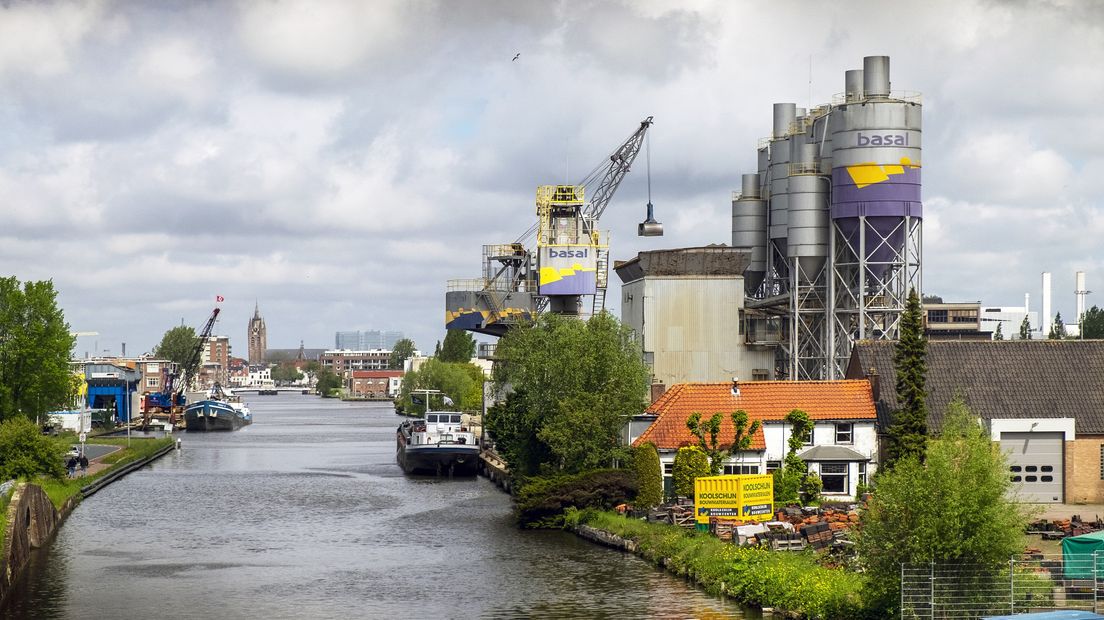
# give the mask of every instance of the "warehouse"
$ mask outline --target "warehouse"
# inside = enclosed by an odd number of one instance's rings
[[[938,433],[946,407],[957,395],[980,417],[1008,456],[1009,475],[1023,501],[1042,503],[1104,503],[1104,340],[1019,340],[1015,341],[928,341],[926,382],[929,432]],[[853,349],[847,372],[848,378],[866,378],[871,380],[878,409],[879,431],[883,435],[897,406],[894,387],[893,342],[859,341]]]

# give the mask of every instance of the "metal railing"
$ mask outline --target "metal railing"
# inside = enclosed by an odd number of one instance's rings
[[[829,173],[826,168],[822,163],[812,162],[800,162],[798,163],[790,163],[788,166],[788,172],[789,176],[808,175],[825,175]]]
[[[1101,588],[1104,583],[1104,566],[1100,552],[1064,558],[1061,554],[1036,554],[1012,558],[1000,566],[966,563],[935,563],[901,564],[901,620],[924,619],[960,620],[980,618],[989,615],[1007,615],[1037,611],[1062,610],[1098,611],[1101,601]]]
[[[832,96],[832,105],[838,105],[856,103],[860,103],[864,101],[896,101],[919,104],[923,102],[921,93],[917,91],[899,90],[891,90],[889,94],[885,96],[878,96],[854,95],[848,96],[847,92],[837,93]]]

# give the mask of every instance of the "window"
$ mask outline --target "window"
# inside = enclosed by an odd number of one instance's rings
[[[1028,472],[1037,472],[1038,470],[1037,466],[1031,465],[1029,465],[1025,467],[1025,471]]]
[[[665,463],[664,466],[664,475],[667,476],[671,476],[673,473],[673,463]]]
[[[147,387],[157,387],[159,382],[157,377],[148,377],[146,383]]]
[[[724,465],[723,470],[723,474],[728,475],[738,475],[757,474],[759,473],[759,469],[758,465]]]
[[[867,485],[867,462],[858,462],[858,484],[863,485]]]
[[[849,444],[853,443],[853,423],[837,423],[835,426],[835,444]]]
[[[815,433],[815,425],[810,431],[803,439],[803,446],[811,446],[813,443],[813,437]]]
[[[948,311],[944,309],[942,310],[928,310],[928,323],[948,323]]]
[[[774,461],[767,461],[766,466],[766,473],[771,473],[782,468],[782,462],[776,460]]]
[[[1037,476],[1026,476],[1025,478],[1025,482],[1037,482]]]
[[[1053,467],[1048,465],[1045,465],[1041,466],[1041,471],[1044,472],[1051,472],[1053,471]]]
[[[753,369],[752,374],[752,381],[766,381],[770,379],[769,371],[766,369]]]
[[[1014,465],[1010,467],[1010,471],[1016,473],[1017,473],[1022,471],[1021,467],[1017,465]]]
[[[820,475],[823,482],[823,492],[828,493],[843,494],[848,493],[849,489],[848,478],[848,463],[822,463],[820,466]]]
[[[1043,475],[1045,476],[1041,476],[1041,482],[1053,482],[1053,476]]]
[[[1104,480],[1104,444],[1101,444],[1100,448],[1101,452],[1101,480]]]
[[[1010,478],[1011,482],[1021,482],[1021,477],[1019,476],[1011,476]]]

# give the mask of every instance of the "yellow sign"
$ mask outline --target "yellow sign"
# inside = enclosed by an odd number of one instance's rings
[[[695,478],[695,515],[697,523],[708,524],[711,517],[721,517],[759,522],[772,520],[773,514],[773,475],[730,475]]]

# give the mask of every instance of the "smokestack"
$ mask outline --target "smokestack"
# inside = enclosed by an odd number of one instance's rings
[[[796,104],[792,103],[775,103],[773,106],[773,132],[772,137],[777,138],[785,137],[789,132],[791,126],[795,120],[796,110]]]
[[[862,101],[864,93],[863,88],[863,70],[847,70],[845,73],[845,99],[847,102]]]
[[[1040,332],[1043,337],[1047,336],[1052,325],[1053,318],[1051,314],[1051,272],[1042,272],[1042,315],[1040,318]]]
[[[1024,308],[1025,314],[1029,313],[1030,309],[1030,295],[1029,293],[1025,293],[1025,303]]]
[[[122,358],[126,358],[126,343],[124,342],[122,343],[121,344],[121,356]]]
[[[865,97],[884,97],[890,95],[890,64],[888,56],[868,56],[864,58],[863,81],[863,89]]]
[[[1078,270],[1075,274],[1075,285],[1076,307],[1076,319],[1079,325],[1085,312],[1085,297],[1089,292],[1086,288],[1085,272]]]

